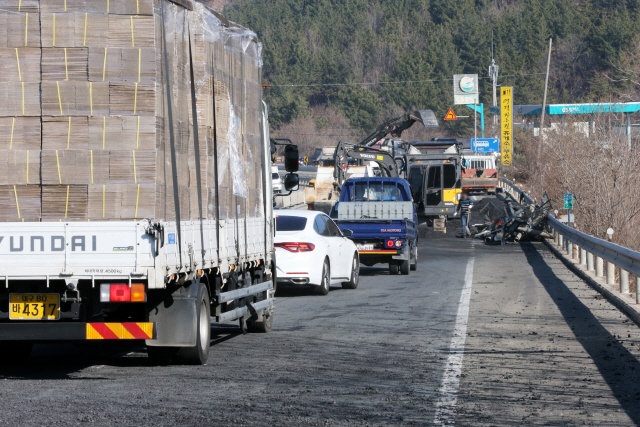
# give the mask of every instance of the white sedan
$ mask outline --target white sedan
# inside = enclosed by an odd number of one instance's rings
[[[323,295],[328,294],[331,284],[341,283],[343,288],[354,289],[358,287],[359,273],[359,259],[356,245],[348,238],[352,234],[347,230],[341,232],[338,226],[326,214],[316,211],[288,210],[276,210],[275,254],[276,252],[277,284],[315,285],[318,292]]]

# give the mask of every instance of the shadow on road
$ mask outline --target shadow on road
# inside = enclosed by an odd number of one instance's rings
[[[97,343],[90,342],[76,343],[48,343],[34,344],[32,355],[29,361],[18,366],[0,367],[0,379],[21,380],[112,380],[99,375],[93,376],[84,374],[78,377],[79,372],[92,367],[100,368],[104,365],[112,367],[133,368],[159,366],[147,356],[146,348],[143,341],[104,341]],[[238,323],[232,324],[216,324],[212,326],[210,343],[212,347],[234,338],[242,334]]]
[[[381,265],[376,265],[372,267],[361,266],[360,271],[360,276],[373,276],[390,275],[389,268],[386,264],[379,264]]]
[[[325,296],[317,293],[314,285],[285,285],[279,284],[276,293],[276,297],[292,297],[315,296],[321,298]],[[332,285],[330,288],[330,292],[338,291],[342,291],[344,289],[338,285]]]
[[[534,245],[530,243],[523,243],[522,247],[528,262],[531,266],[536,276],[553,300],[578,341],[591,358],[617,400],[628,415],[636,424],[640,424],[640,407],[637,402],[640,397],[640,383],[637,378],[640,373],[640,363],[598,320],[593,314],[554,272],[547,264],[542,256]]]

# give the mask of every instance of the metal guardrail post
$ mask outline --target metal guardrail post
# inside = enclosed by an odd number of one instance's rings
[[[589,271],[593,271],[595,270],[594,261],[594,256],[592,253],[588,252],[587,253],[587,270]]]
[[[557,244],[558,244],[558,239],[559,235],[557,231],[555,229],[554,231],[554,243]]]
[[[599,277],[603,277],[604,275],[604,263],[602,258],[600,257],[596,257],[596,276]]]
[[[612,262],[608,261],[607,263],[606,276],[606,283],[610,285],[616,284],[615,283],[615,266]]]
[[[621,269],[620,270],[620,292],[623,293],[629,293],[629,275],[628,271]]]
[[[587,253],[585,249],[583,248],[579,248],[580,252],[580,264],[582,265],[586,265],[587,263]]]
[[[559,234],[558,237],[558,246],[563,247],[564,247],[564,241],[563,243],[564,238],[563,236]]]

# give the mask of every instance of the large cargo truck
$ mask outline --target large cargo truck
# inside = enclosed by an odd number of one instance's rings
[[[0,22],[10,22],[11,37],[0,37],[0,85],[7,90],[0,90],[0,146],[8,171],[0,185],[0,356],[6,363],[27,360],[33,342],[120,339],[145,340],[150,356],[161,363],[205,364],[209,352],[211,319],[217,322],[238,321],[243,331],[268,332],[272,325],[275,275],[269,134],[266,105],[262,101],[261,74],[261,47],[254,33],[189,0],[152,0],[97,2],[21,1],[0,10]]]
[[[498,185],[498,176],[494,156],[485,155],[464,155],[464,169],[462,173],[462,191],[494,193]]]

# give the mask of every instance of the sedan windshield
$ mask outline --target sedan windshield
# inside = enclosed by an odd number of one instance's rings
[[[278,215],[276,218],[276,231],[300,231],[305,229],[307,221],[307,218],[294,216]]]

